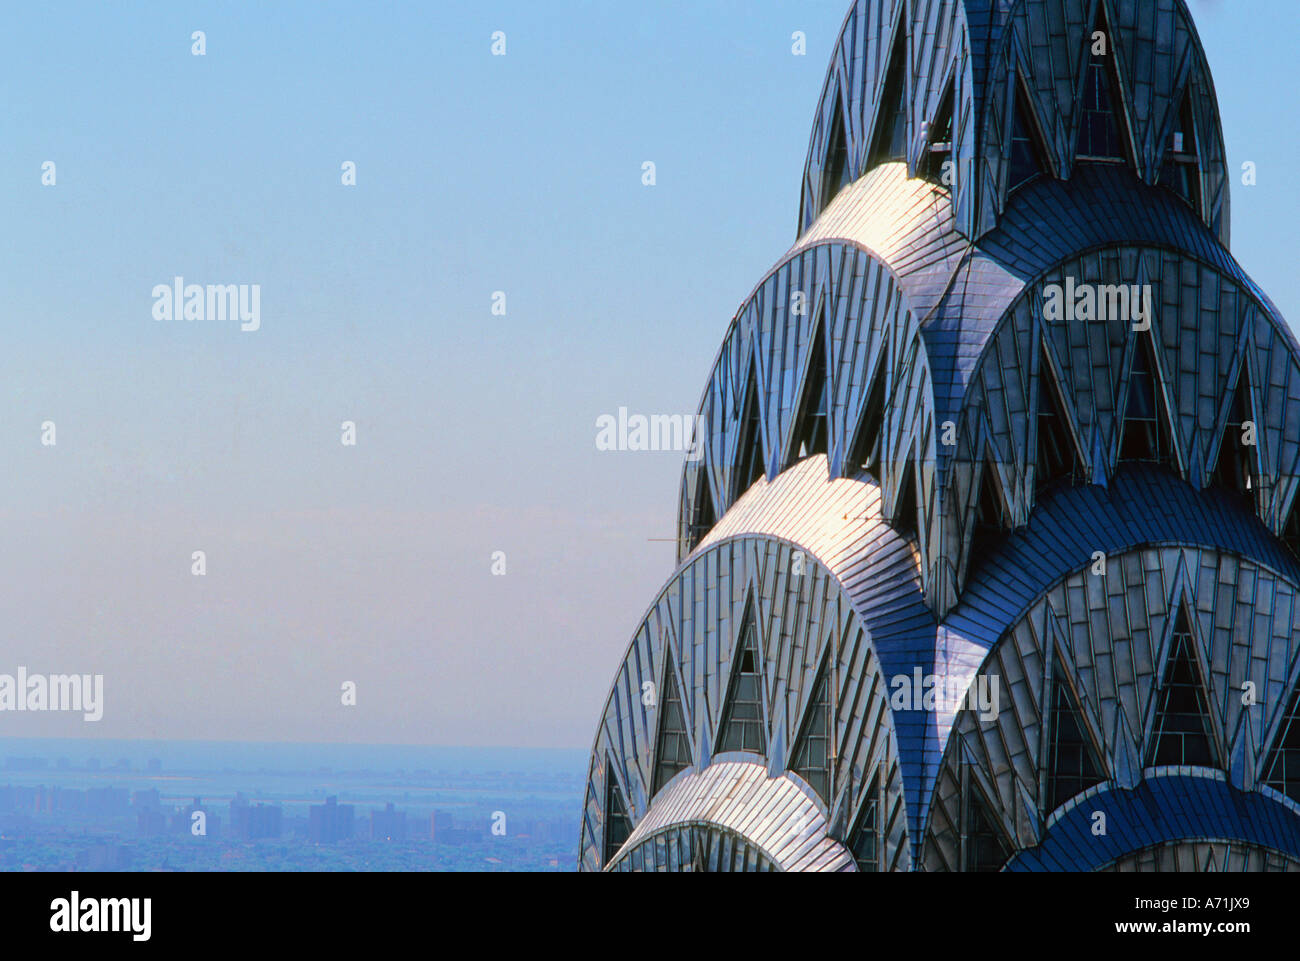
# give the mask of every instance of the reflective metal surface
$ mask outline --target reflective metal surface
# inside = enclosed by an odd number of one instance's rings
[[[857,0],[847,17],[816,113],[802,189],[799,238],[732,318],[702,397],[703,457],[684,465],[678,522],[679,566],[655,600],[622,660],[594,742],[579,858],[582,869],[1083,870],[1287,870],[1300,856],[1300,708],[1300,349],[1284,320],[1228,252],[1228,172],[1211,75],[1182,0]],[[730,701],[750,663],[760,676],[761,751],[727,754]],[[605,854],[608,786],[625,798],[632,835]],[[681,697],[669,767],[661,771],[661,696],[667,685]],[[1087,288],[1094,307],[1061,315],[1060,292]],[[795,769],[825,755],[825,769],[805,779]]]

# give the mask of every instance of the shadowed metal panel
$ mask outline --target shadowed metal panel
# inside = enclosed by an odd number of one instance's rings
[[[1042,844],[1015,856],[1007,865],[1007,871],[1064,870],[1095,870],[1124,858],[1136,850],[1176,839],[1212,839],[1241,842],[1276,852],[1292,862],[1300,861],[1300,821],[1294,813],[1258,794],[1237,791],[1220,778],[1173,775],[1149,778],[1132,791],[1102,790],[1061,818],[1048,832]],[[1126,831],[1094,836],[1092,815],[1098,811],[1106,815],[1108,823],[1128,825]]]

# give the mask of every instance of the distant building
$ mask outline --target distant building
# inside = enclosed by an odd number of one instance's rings
[[[88,789],[86,793],[86,809],[88,814],[102,816],[126,816],[131,813],[130,802],[130,794],[126,788],[105,787]]]
[[[454,819],[450,812],[434,811],[431,817],[431,835],[435,843],[449,845],[462,845],[471,844],[480,839],[484,836],[482,828],[473,827],[468,828],[463,826],[457,827]]]
[[[430,820],[430,836],[432,840],[445,842],[447,833],[453,829],[453,820],[450,812],[440,811],[433,811]]]
[[[137,827],[139,835],[147,837],[160,836],[166,833],[167,827],[167,816],[161,809],[148,807],[137,810]]]
[[[259,803],[245,809],[246,819],[244,836],[250,840],[254,840],[266,838],[279,838],[282,833],[282,809],[277,805]]]
[[[329,796],[324,804],[310,807],[310,824],[309,831],[311,840],[318,843],[331,843],[352,838],[354,826],[354,807],[350,805],[338,805],[336,796]]]
[[[247,840],[253,840],[281,837],[283,829],[283,814],[280,806],[260,803],[251,806],[242,794],[237,793],[230,804],[230,828],[233,836]]]
[[[55,788],[55,806],[60,813],[71,814],[84,814],[86,810],[86,794],[83,790],[64,788]]]
[[[395,811],[393,803],[389,802],[383,811],[371,810],[371,838],[378,840],[405,841],[407,835],[406,816],[405,812]]]
[[[7,811],[29,813],[33,810],[35,802],[35,788],[8,785],[0,790],[0,811]]]

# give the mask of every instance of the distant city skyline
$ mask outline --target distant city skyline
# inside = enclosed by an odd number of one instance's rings
[[[360,745],[255,745],[55,739],[0,739],[0,871],[49,870],[378,870],[573,870],[572,849],[580,815],[582,754],[571,751],[500,749],[458,750]]]

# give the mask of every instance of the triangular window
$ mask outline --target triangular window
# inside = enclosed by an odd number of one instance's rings
[[[748,606],[746,612],[732,668],[732,673],[719,731],[718,752],[742,751],[764,754],[766,750],[766,741],[763,724],[760,671],[757,644],[757,634],[752,606]]]
[[[1005,536],[1012,528],[1011,519],[996,477],[996,469],[993,461],[986,461],[981,474],[980,485],[974,513],[968,564],[968,577],[995,552]]]
[[[859,424],[850,461],[852,470],[865,469],[879,482],[882,478],[881,468],[885,402],[886,365],[882,359],[878,364]]]
[[[1300,687],[1292,697],[1266,768],[1268,773],[1264,783],[1300,803]]]
[[[837,101],[832,124],[825,162],[822,169],[820,210],[824,210],[841,190],[850,182],[850,170],[848,160],[847,139],[842,111]]]
[[[1139,334],[1133,355],[1120,449],[1120,460],[1157,463],[1172,467],[1174,463],[1171,429],[1158,376],[1149,335]]]
[[[926,153],[922,158],[921,176],[933,182],[949,186],[953,185],[953,178],[950,171],[946,180],[944,165],[953,158],[954,151],[953,130],[954,104],[955,93],[951,82],[940,103],[939,109],[930,126]]]
[[[697,475],[697,492],[689,521],[688,538],[690,548],[693,549],[715,525],[716,521],[707,472],[702,468]]]
[[[1045,170],[1044,155],[1040,145],[1030,106],[1021,84],[1017,82],[1016,86],[1008,177],[1008,192],[1012,191]]]
[[[1197,138],[1190,97],[1184,93],[1176,125],[1165,145],[1165,151],[1159,181],[1160,185],[1171,189],[1181,197],[1199,214],[1201,205],[1200,171],[1197,150]]]
[[[756,372],[751,364],[746,390],[744,414],[740,426],[740,442],[737,449],[737,459],[733,475],[733,500],[737,499],[765,474]]]
[[[1076,156],[1082,160],[1128,161],[1129,153],[1123,133],[1123,106],[1115,67],[1113,38],[1107,26],[1103,6],[1099,6],[1097,24],[1094,31],[1082,39],[1090,47],[1090,57],[1085,74]],[[1093,39],[1099,33],[1104,34],[1105,53],[1094,52],[1103,41]]]
[[[879,784],[878,777],[873,779],[862,804],[856,821],[849,835],[848,844],[860,872],[880,872],[879,820]]]
[[[1176,620],[1163,682],[1157,695],[1157,711],[1150,761],[1151,766],[1180,765],[1217,766],[1219,762],[1212,738],[1207,698],[1200,670],[1195,657],[1194,642],[1186,609],[1180,609]]]
[[[806,781],[823,800],[830,802],[830,755],[829,751],[830,711],[829,689],[825,665],[816,680],[809,709],[796,748],[792,770]]]
[[[1233,395],[1220,445],[1217,464],[1211,479],[1211,485],[1239,496],[1245,504],[1254,510],[1256,493],[1256,446],[1245,442],[1249,438],[1244,425],[1250,424],[1249,439],[1254,440],[1254,420],[1251,411],[1249,375],[1244,363]]]
[[[892,526],[901,537],[909,537],[916,533],[918,528],[915,471],[909,458],[901,477]]]
[[[1082,476],[1082,460],[1078,453],[1065,411],[1062,395],[1045,348],[1040,360],[1038,398],[1036,488],[1039,494],[1059,481],[1074,480]]]
[[[827,454],[829,430],[827,370],[823,320],[818,323],[812,344],[803,396],[800,403],[788,466],[815,454]]]
[[[907,40],[906,30],[900,25],[898,29],[877,113],[877,122],[870,164],[874,166],[885,162],[906,160],[907,136],[906,113],[906,86]]]
[[[688,871],[692,873],[709,873],[710,835],[708,831],[690,831],[690,842],[691,854]]]
[[[964,870],[968,872],[998,872],[1012,853],[1003,834],[995,825],[994,820],[982,798],[980,790],[972,785],[966,795],[964,832],[965,838],[965,859]]]
[[[1087,734],[1081,712],[1066,680],[1057,674],[1052,681],[1052,700],[1049,736],[1049,775],[1048,784],[1049,810],[1054,810],[1084,790],[1104,780],[1091,738]]]
[[[660,716],[656,752],[656,763],[652,794],[656,793],[680,771],[692,765],[691,747],[686,725],[684,712],[670,651],[666,654],[665,673],[660,706]]]
[[[606,762],[607,779],[606,786],[603,863],[608,864],[630,836],[632,829],[625,802],[614,775],[612,763],[607,757]]]

